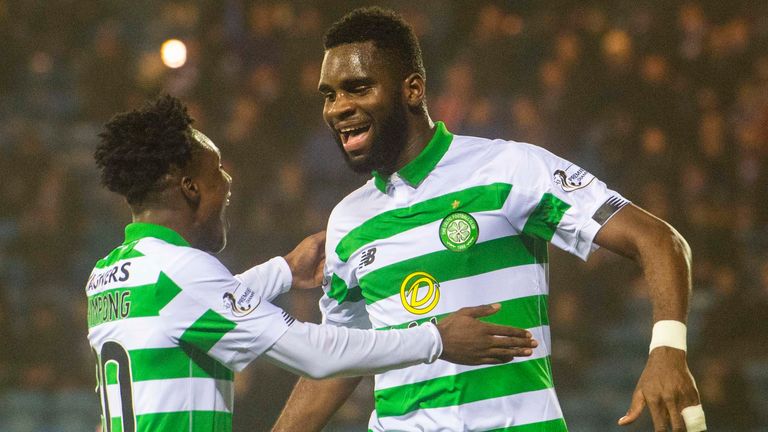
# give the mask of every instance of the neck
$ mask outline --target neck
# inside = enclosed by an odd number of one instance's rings
[[[412,119],[408,124],[407,139],[407,143],[398,160],[395,172],[401,169],[417,157],[425,148],[433,136],[435,131],[435,125],[430,116],[426,113]]]
[[[186,212],[181,212],[175,209],[151,207],[143,207],[139,209],[132,207],[132,222],[149,223],[166,227],[175,231],[179,234],[193,246],[196,244],[197,236],[192,228],[194,225],[192,215]]]

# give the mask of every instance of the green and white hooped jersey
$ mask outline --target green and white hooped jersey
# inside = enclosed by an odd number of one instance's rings
[[[104,432],[231,431],[233,400],[233,371],[239,371],[278,340],[293,322],[292,318],[267,301],[289,288],[291,281],[290,269],[280,257],[235,277],[213,256],[191,247],[178,233],[158,225],[134,223],[127,226],[125,243],[97,263],[87,283],[89,342],[97,357],[97,382],[102,404]]]
[[[355,327],[402,328],[441,318],[465,306],[501,303],[501,311],[484,320],[529,329],[539,344],[531,357],[520,357],[504,365],[464,366],[441,361],[378,374],[375,381],[375,409],[368,427],[375,431],[567,431],[554,389],[550,365],[550,336],[547,309],[548,291],[547,242],[584,259],[597,247],[592,241],[600,227],[628,202],[586,171],[538,147],[515,142],[451,135],[439,121],[433,139],[417,158],[388,179],[378,175],[340,202],[331,214],[327,233],[324,296],[320,301],[325,323]]]

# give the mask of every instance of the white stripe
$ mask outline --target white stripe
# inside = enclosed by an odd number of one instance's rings
[[[375,389],[380,390],[388,388],[400,386],[406,383],[412,384],[446,376],[450,376],[469,371],[493,367],[499,365],[485,365],[477,366],[459,365],[447,362],[448,361],[439,360],[431,364],[420,364],[406,368],[393,370],[376,375],[375,380]],[[518,363],[526,361],[544,358],[550,354],[550,335],[549,326],[543,326],[529,329],[533,337],[539,344],[533,351],[533,355],[526,357],[516,357],[511,363]]]
[[[188,294],[186,290],[182,290],[179,294],[174,297],[160,312],[162,316],[169,317],[166,321],[166,324],[174,327],[167,329],[167,332],[170,336],[177,339],[203,315],[211,305],[205,305],[199,302]]]
[[[109,414],[111,418],[118,417],[122,417],[122,410],[121,395],[120,388],[118,384],[107,385],[107,395],[109,407]]]
[[[400,292],[385,299],[366,306],[374,328],[397,325],[429,316],[453,312],[463,307],[489,304],[519,298],[537,295],[547,294],[546,273],[545,266],[537,264],[520,266],[510,267],[482,274],[444,282],[440,281],[439,291],[440,295],[439,301],[435,308],[424,315],[416,315],[407,311],[401,301]]]
[[[208,378],[180,378],[171,379],[140,381],[133,384],[133,393],[135,415],[165,412],[195,411],[194,410],[231,412],[233,403],[233,381],[221,380],[216,380]],[[113,399],[110,399],[111,416],[115,416],[113,408]],[[111,391],[110,387],[118,387],[112,384],[107,391]]]
[[[129,350],[149,348],[161,348],[178,347],[177,343],[168,337],[165,330],[163,321],[158,317],[141,317],[139,318],[132,318],[104,323],[89,329],[88,338],[92,346],[99,352],[103,343],[109,340],[114,340],[119,341],[122,346]]]
[[[419,410],[400,417],[385,417],[377,420],[375,412],[372,416],[369,428],[375,431],[436,431],[484,431],[500,428],[534,423],[562,418],[562,413],[554,389],[550,388],[542,390],[524,393],[454,406]]]

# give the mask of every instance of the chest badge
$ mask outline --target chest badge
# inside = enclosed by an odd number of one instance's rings
[[[456,252],[461,252],[465,251],[476,243],[479,235],[479,228],[476,220],[469,214],[465,212],[458,211],[450,214],[442,220],[439,229],[440,240],[447,249]]]

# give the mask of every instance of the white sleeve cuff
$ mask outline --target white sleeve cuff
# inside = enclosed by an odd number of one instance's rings
[[[264,299],[271,302],[275,297],[288,291],[292,284],[292,274],[290,268],[284,258],[280,257],[275,257],[264,263],[256,266],[236,276],[238,280],[258,293]]]
[[[429,357],[426,361],[426,363],[431,364],[439,358],[442,353],[443,349],[442,339],[440,333],[438,329],[432,322],[427,322],[420,325],[420,327],[424,327],[428,329],[434,338],[435,339],[435,343],[432,350],[430,352]]]

